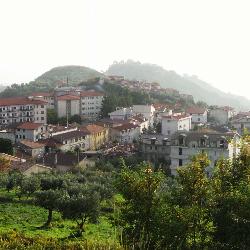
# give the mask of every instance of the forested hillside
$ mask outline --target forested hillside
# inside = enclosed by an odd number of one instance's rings
[[[119,75],[123,76],[128,79],[147,80],[145,81],[155,82],[155,81],[160,83],[162,87],[178,89],[180,92],[193,95],[196,101],[201,100],[206,102],[211,105],[230,105],[236,108],[241,109],[248,109],[250,105],[250,100],[243,97],[238,96],[225,93],[205,82],[200,80],[196,77],[184,76],[180,75],[173,71],[169,71],[159,66],[154,64],[150,64],[146,63],[144,64],[130,60],[126,62],[116,62],[111,65],[105,74],[112,75]]]

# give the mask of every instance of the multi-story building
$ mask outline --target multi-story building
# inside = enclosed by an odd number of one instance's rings
[[[55,107],[55,101],[54,92],[49,92],[51,93],[45,92],[35,92],[31,94],[30,97],[38,100],[42,100],[46,102],[47,102],[47,109],[54,109]]]
[[[80,96],[74,95],[70,95],[69,94],[65,95],[57,96],[55,102],[55,106],[57,114],[59,118],[64,117],[70,117],[74,115],[79,115],[80,113]]]
[[[240,149],[239,147],[240,137],[237,133],[230,132],[226,133],[210,132],[185,131],[180,132],[180,131],[171,136],[171,145],[170,154],[171,164],[170,168],[173,175],[176,175],[177,168],[185,165],[189,163],[191,159],[191,157],[199,153],[203,152],[207,154],[210,161],[210,165],[207,170],[208,173],[211,173],[212,168],[213,168],[218,160],[222,157],[227,158],[231,158],[239,153]]]
[[[117,141],[121,143],[133,143],[134,140],[138,140],[140,135],[140,126],[137,124],[129,123],[127,123],[125,124],[111,128],[111,135],[112,139]]]
[[[178,131],[189,131],[191,128],[191,117],[190,115],[182,114],[177,114],[179,115],[163,116],[162,117],[162,134],[167,135],[171,135]]]
[[[40,140],[40,139],[44,139],[48,137],[47,125],[45,125],[41,123],[26,122],[24,123],[16,124],[10,128],[15,136],[15,140],[16,142],[19,141],[26,139],[34,142]]]
[[[109,114],[110,119],[115,120],[126,120],[133,115],[133,110],[130,106],[129,108],[118,108],[114,111],[109,113],[108,116]]]
[[[80,94],[80,115],[84,118],[91,120],[94,120],[99,117],[101,109],[104,96],[104,94],[100,92],[92,91],[81,91]]]
[[[145,159],[150,161],[155,162],[159,160],[163,160],[169,164],[170,164],[170,145],[171,141],[170,138],[166,137],[165,135],[153,134],[144,134],[146,135],[141,135],[140,141],[140,145],[139,150]]]
[[[1,98],[0,101],[0,125],[5,126],[13,123],[28,122],[41,123],[46,124],[47,122],[47,113],[46,108],[47,102],[46,102],[42,100],[37,100],[33,98],[21,97],[15,97],[11,98]]]

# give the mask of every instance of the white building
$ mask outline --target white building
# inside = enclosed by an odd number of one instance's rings
[[[173,135],[171,139],[171,145],[170,156],[171,164],[170,168],[173,175],[176,175],[177,168],[185,165],[189,163],[192,156],[196,155],[202,152],[206,152],[211,163],[207,170],[211,174],[211,169],[215,166],[216,162],[222,157],[228,158],[232,158],[233,156],[238,154],[240,150],[239,147],[240,136],[236,133],[231,132],[231,133],[204,132],[188,131],[190,132],[178,132]]]
[[[56,103],[55,105],[57,114],[59,118],[64,117],[70,117],[76,115],[80,115],[80,96],[74,95],[70,95],[66,94],[68,95],[63,95],[56,97]]]
[[[149,122],[150,126],[152,126],[154,122],[154,117],[155,109],[153,105],[133,105],[133,113],[134,115],[138,115],[140,114],[144,116]]]
[[[42,100],[46,102],[47,102],[47,109],[54,109],[55,107],[55,101],[54,92],[49,92],[51,93],[45,92],[35,92],[31,94],[30,97],[37,100]]]
[[[133,114],[133,110],[130,106],[129,108],[118,108],[114,111],[109,113],[108,116],[109,114],[110,119],[115,120],[126,120],[132,116]]]
[[[210,119],[214,120],[218,125],[223,125],[228,124],[230,118],[234,116],[235,114],[235,112],[233,108],[229,107],[225,106],[227,107],[219,107],[212,109],[209,111],[209,115]]]
[[[114,140],[116,140],[121,143],[133,143],[134,140],[138,140],[140,135],[140,126],[135,124],[129,123],[127,123],[120,126],[118,126],[111,128],[111,138]]]
[[[80,114],[83,118],[91,120],[95,120],[99,117],[102,106],[103,99],[104,97],[104,93],[93,91],[81,91],[80,96],[81,100],[80,101]]]
[[[165,135],[171,135],[178,131],[189,131],[191,128],[191,116],[182,114],[182,115],[163,116],[162,119],[162,134]]]
[[[0,125],[5,126],[13,123],[26,122],[31,122],[47,124],[47,112],[46,108],[47,102],[41,100],[37,100],[32,98],[20,97],[15,97],[11,98],[1,98],[0,101]]]
[[[39,140],[47,138],[48,136],[47,126],[41,123],[37,123],[25,122],[26,123],[17,124],[12,130],[15,136],[15,141],[20,141],[26,139],[34,142]]]
[[[191,117],[192,124],[206,124],[207,122],[207,109],[205,108],[195,107],[191,107],[186,110],[186,114],[190,115]]]
[[[77,148],[78,148],[82,151],[87,150],[90,148],[90,142],[88,133],[87,133],[83,131],[76,130],[76,131],[67,132],[62,134],[58,134],[52,137],[52,138],[56,143],[62,151],[66,152],[67,151],[73,151]]]

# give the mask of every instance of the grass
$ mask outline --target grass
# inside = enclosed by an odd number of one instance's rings
[[[16,197],[14,191],[8,192],[4,190],[0,190],[0,235],[10,232],[16,232],[24,235],[28,237],[42,237],[58,239],[59,240],[68,237],[71,233],[75,231],[76,226],[76,222],[71,220],[64,220],[61,218],[61,214],[57,212],[53,212],[53,216],[52,227],[45,229],[39,228],[46,222],[47,216],[47,210],[31,204],[28,204],[26,199],[22,199],[19,201]],[[98,224],[87,224],[85,229],[84,238],[85,241],[94,242],[101,242],[105,244],[118,244],[118,243],[115,237],[114,229],[110,223],[105,215],[101,216]]]

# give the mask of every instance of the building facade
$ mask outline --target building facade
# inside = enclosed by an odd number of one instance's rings
[[[192,157],[199,153],[203,152],[207,154],[210,161],[210,165],[207,170],[208,173],[211,173],[212,169],[215,165],[217,161],[223,157],[226,158],[231,158],[239,153],[240,149],[239,148],[240,136],[236,133],[231,132],[231,133],[204,132],[203,132],[188,131],[190,132],[178,132],[173,135],[171,139],[171,145],[170,154],[171,164],[170,168],[173,175],[177,175],[177,168],[185,165],[189,163]]]
[[[174,115],[170,116],[163,116],[162,119],[162,134],[165,135],[169,136],[173,134],[178,131],[189,131],[191,128],[191,116],[187,115]]]
[[[5,126],[6,126],[13,123],[28,122],[40,123],[47,124],[47,109],[46,111],[47,102],[41,100],[37,100],[32,98],[18,97],[14,97],[16,98],[1,98],[0,101],[0,125]]]

